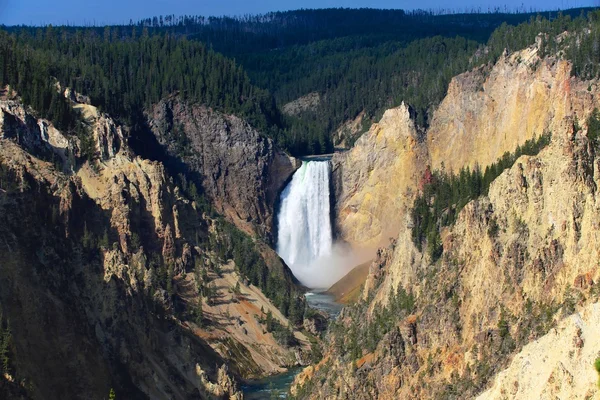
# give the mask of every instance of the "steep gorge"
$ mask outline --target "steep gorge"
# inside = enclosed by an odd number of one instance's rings
[[[598,150],[585,122],[599,103],[597,81],[583,81],[570,75],[571,63],[554,57],[538,58],[536,45],[511,55],[505,55],[493,66],[482,67],[454,78],[444,101],[435,112],[424,142],[417,133],[406,105],[389,111],[349,152],[335,157],[334,175],[338,197],[338,226],[343,237],[357,245],[373,245],[393,238],[389,246],[380,250],[364,285],[362,302],[346,308],[329,334],[330,343],[323,361],[300,376],[296,392],[307,398],[463,398],[479,394],[522,346],[550,331],[563,318],[598,303],[600,272],[597,261],[600,252],[597,192],[598,182]],[[551,131],[552,142],[536,156],[524,156],[492,183],[488,194],[472,201],[459,213],[456,223],[442,230],[443,255],[437,262],[418,250],[412,242],[409,210],[427,166],[455,172],[468,165],[485,167],[527,140]],[[574,365],[588,365],[591,372],[598,353],[579,352],[589,338],[575,335],[574,361],[567,363],[554,358],[550,367],[537,377],[537,387],[549,387],[544,393],[560,393],[570,398],[598,397],[596,381],[584,381],[594,374],[579,374]],[[494,386],[491,399],[517,393],[518,379],[505,379]],[[544,358],[526,358],[533,372]],[[415,299],[406,302],[406,292]],[[562,382],[558,376],[571,377]]]
[[[93,139],[96,161],[81,163],[80,139],[62,133],[4,91],[0,104],[0,296],[2,307],[0,326],[11,326],[8,372],[0,380],[0,392],[19,398],[105,398],[113,387],[120,398],[241,398],[238,381],[284,371],[286,367],[305,363],[311,345],[302,333],[290,329],[291,338],[283,340],[264,325],[266,316],[285,328],[295,326],[240,270],[241,266],[230,259],[232,234],[238,237],[215,213],[200,203],[202,193],[194,192],[188,182],[173,178],[163,163],[139,157],[129,146],[129,130],[87,103],[71,103],[82,113]],[[260,194],[247,200],[260,202],[251,218],[269,218],[273,197],[263,193],[276,192],[293,169],[287,157],[240,120],[201,108],[200,112],[243,128],[215,130],[224,144],[236,140],[242,143],[235,160],[247,159],[262,166],[248,183]],[[278,301],[287,301],[286,313],[302,302],[289,270],[259,236],[256,240],[246,237],[244,257],[256,257],[253,265],[264,266],[272,291],[278,292]],[[222,199],[224,213],[237,208],[230,218],[235,223],[248,204],[234,197],[233,201]],[[283,160],[282,178],[267,188],[265,170],[279,169],[276,158]],[[197,142],[209,139],[216,126],[200,122],[193,126],[204,128]],[[202,181],[205,187],[228,185],[207,172]],[[233,169],[244,171],[244,163],[228,166],[227,178],[237,176]],[[215,188],[208,200],[219,199],[222,193]],[[221,156],[220,162],[227,162],[227,151],[216,153],[212,155]]]
[[[306,319],[305,300],[289,269],[274,252],[277,196],[301,163],[279,150],[274,142],[242,119],[193,102],[176,92],[145,109],[143,124],[128,129],[58,84],[69,105],[82,113],[92,141],[92,159],[85,163],[86,145],[80,138],[58,130],[6,91],[0,91],[0,232],[0,346],[10,330],[12,339],[7,352],[0,347],[0,356],[10,359],[0,378],[0,393],[22,398],[105,397],[111,387],[127,398],[241,398],[237,382],[279,372],[321,356],[301,327],[318,336],[320,331]],[[348,152],[335,154],[332,161],[338,231],[341,238],[358,247],[380,246],[356,305],[346,307],[327,333],[322,361],[301,373],[295,392],[300,398],[444,398],[526,396],[598,397],[591,366],[597,354],[594,332],[600,288],[598,210],[598,135],[586,122],[598,103],[598,82],[571,77],[571,64],[558,57],[539,58],[539,44],[453,78],[445,100],[436,109],[427,132],[415,127],[413,110],[405,104],[390,110]],[[430,169],[456,173],[464,167],[486,167],[527,140],[552,132],[551,143],[534,155],[521,157],[490,184],[489,191],[465,204],[453,205],[442,212],[459,210],[449,226],[440,226],[441,257],[433,257],[414,243],[410,210],[416,196],[431,179]],[[329,212],[324,189],[309,202],[323,221]],[[291,209],[288,231],[294,230],[294,216],[310,217],[299,207]],[[314,238],[333,236],[316,226]]]

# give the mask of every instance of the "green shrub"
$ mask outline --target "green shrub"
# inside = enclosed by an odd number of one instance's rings
[[[600,357],[598,358],[597,358],[594,365],[597,372],[598,372],[599,376],[598,386],[600,387]]]
[[[492,217],[489,222],[488,229],[488,235],[490,238],[494,238],[498,236],[499,230],[499,226],[497,222],[496,218]]]

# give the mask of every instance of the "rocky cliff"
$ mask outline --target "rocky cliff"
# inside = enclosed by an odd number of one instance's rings
[[[469,398],[486,391],[486,398],[537,397],[596,398],[598,394],[592,362],[598,356],[585,324],[576,323],[580,318],[592,325],[600,293],[600,269],[597,262],[600,251],[597,189],[599,182],[598,145],[586,122],[599,101],[596,81],[581,81],[570,76],[570,62],[553,58],[539,59],[534,47],[501,58],[495,66],[483,67],[454,79],[447,97],[436,111],[425,141],[416,139],[406,108],[386,113],[385,119],[358,142],[356,148],[338,158],[339,225],[346,239],[360,243],[382,240],[379,226],[395,224],[397,231],[391,244],[378,252],[365,283],[362,302],[345,309],[329,334],[330,345],[322,364],[303,373],[296,391],[306,398]],[[456,171],[464,166],[487,165],[526,140],[550,131],[552,142],[536,156],[522,156],[490,185],[488,194],[471,201],[461,210],[455,223],[441,230],[443,253],[438,261],[419,251],[413,243],[408,209],[426,165]],[[573,340],[566,360],[551,345]],[[389,165],[400,165],[397,154],[419,162],[403,170]],[[381,200],[369,197],[374,193],[397,199],[387,202],[391,207],[372,207]],[[379,171],[370,166],[378,162],[389,175],[371,180]],[[398,126],[385,121],[395,113]],[[524,365],[533,368],[524,373],[518,369]],[[492,378],[506,367],[492,386]],[[382,135],[382,125],[393,129]],[[411,149],[407,156],[397,148]],[[540,354],[528,356],[534,347]],[[578,311],[581,315],[562,320]],[[356,233],[369,232],[364,238]]]
[[[600,304],[596,303],[585,308],[562,321],[546,335],[525,346],[513,359],[509,367],[497,375],[491,388],[476,398],[481,400],[506,398],[523,399],[549,399],[553,398],[568,399],[599,399],[600,393],[596,388],[597,374],[591,367],[598,357],[600,345],[598,331],[600,324]]]
[[[128,130],[86,103],[72,104],[81,112],[95,148],[95,159],[82,163],[78,138],[61,133],[13,98],[0,100],[0,337],[9,337],[7,350],[2,350],[4,376],[0,380],[0,392],[18,398],[106,398],[113,387],[119,398],[241,398],[238,383],[241,379],[264,376],[304,362],[310,346],[305,335],[292,331],[293,340],[284,343],[264,325],[267,314],[284,327],[293,326],[253,282],[240,274],[238,265],[227,257],[231,250],[231,238],[219,219],[198,204],[198,194],[179,186],[161,162],[138,157],[129,146]],[[283,175],[291,173],[290,160],[255,132],[242,143],[224,138],[220,148],[204,149],[218,158],[213,176],[207,173],[202,182],[215,200],[225,190],[249,208],[242,219],[249,224],[251,218],[270,218],[265,205],[275,194],[262,186],[279,167]],[[285,291],[296,293],[288,270],[267,246],[247,238],[245,251],[259,264],[269,268],[270,281],[277,282],[283,296]],[[268,160],[241,178],[235,163],[245,159],[259,163],[262,156]],[[227,213],[233,205],[227,196],[216,207]],[[241,191],[230,190],[236,183],[228,179],[244,180]],[[242,121],[228,116],[230,123],[248,130]],[[201,114],[210,120],[211,112],[203,108]],[[229,154],[232,164],[221,164]],[[258,198],[252,198],[246,190],[252,190]],[[226,125],[216,136],[232,127]]]
[[[588,92],[588,84],[571,78],[569,62],[553,58],[540,59],[536,45],[525,50],[501,57],[495,65],[481,67],[452,78],[447,95],[433,114],[432,122],[424,138],[418,136],[408,107],[404,105],[386,112],[381,121],[360,138],[352,150],[334,156],[334,179],[337,195],[338,225],[341,237],[358,246],[387,243],[388,238],[397,234],[406,217],[407,206],[411,204],[426,166],[436,170],[457,171],[464,167],[473,168],[477,165],[483,169],[528,140],[558,129],[566,117],[583,119],[593,107],[596,89],[594,83]]]
[[[403,219],[397,215],[406,215],[408,203],[428,161],[425,146],[419,142],[415,126],[411,118],[408,106],[403,104],[397,108],[387,110],[379,123],[373,125],[369,131],[358,139],[352,150],[344,153],[336,153],[332,159],[332,173],[336,204],[336,224],[341,238],[351,243],[363,246],[376,245],[396,234]]]
[[[198,175],[202,189],[211,200],[218,212],[226,216],[237,226],[244,231],[273,239],[275,207],[280,192],[298,166],[297,161],[277,148],[271,139],[266,138],[241,119],[235,116],[222,114],[200,105],[192,105],[183,101],[176,95],[155,105],[149,113],[149,128],[169,155],[184,163],[189,171]]]
[[[493,67],[484,66],[453,78],[449,86],[447,95],[434,113],[430,128],[427,133],[427,147],[432,169],[439,169],[444,165],[447,170],[456,172],[462,167],[479,165],[482,169],[494,162],[506,152],[511,152],[527,140],[546,132],[555,132],[566,116],[582,115],[584,102],[589,109],[591,98],[587,92],[587,86],[578,85],[570,76],[571,65],[566,61],[553,58],[539,59],[537,45],[510,55],[504,54]]]

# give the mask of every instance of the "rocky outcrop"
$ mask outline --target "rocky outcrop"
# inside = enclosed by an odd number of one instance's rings
[[[31,398],[106,398],[113,387],[119,398],[233,398],[241,398],[237,381],[283,371],[297,362],[296,355],[311,350],[307,338],[295,331],[296,347],[282,346],[260,321],[268,311],[283,327],[291,324],[261,291],[235,272],[235,263],[221,260],[216,245],[230,239],[173,180],[162,163],[138,157],[128,146],[128,130],[89,104],[75,104],[89,124],[97,160],[75,165],[78,141],[57,131],[48,122],[36,119],[17,101],[0,103],[3,123],[0,136],[0,329],[10,322],[13,341],[9,352],[11,379],[17,378],[23,391]],[[257,252],[258,262],[267,264],[276,278],[290,279],[282,262],[263,247]],[[19,392],[18,388],[9,388],[7,378],[0,376],[0,393]],[[52,155],[69,154],[67,168],[52,161]],[[286,157],[264,143],[273,158]],[[39,157],[50,155],[49,162]]]
[[[77,138],[67,138],[47,121],[42,119],[39,120],[31,115],[23,105],[17,101],[11,100],[0,100],[0,139],[8,139],[17,143],[31,154],[47,161],[59,162],[66,168],[72,167],[68,163],[73,161],[73,157],[78,154],[78,142]]]
[[[542,60],[537,56],[538,48],[534,46],[510,55],[503,55],[493,67],[484,66],[460,75],[452,79],[446,96],[435,112],[427,136],[427,144],[431,168],[438,169],[445,167],[447,171],[457,172],[462,166],[473,168],[477,165],[484,168],[497,160],[506,152],[513,152],[516,147],[528,140],[544,133],[557,131],[565,117],[576,115],[584,110],[576,104],[586,100],[585,92],[579,92],[570,76],[570,63],[552,58]]]
[[[359,138],[361,134],[366,130],[365,125],[370,122],[366,119],[366,114],[364,110],[354,118],[346,121],[339,126],[332,134],[332,138],[335,145],[344,148],[352,147],[349,145]]]
[[[313,92],[299,98],[288,103],[283,106],[282,110],[285,114],[295,116],[304,112],[309,111],[315,111],[319,106],[321,101],[321,97],[319,93]]]
[[[223,114],[199,105],[188,104],[176,96],[164,100],[152,108],[148,115],[150,129],[169,155],[183,162],[188,169],[199,177],[201,188],[218,210],[243,231],[272,239],[275,212],[274,208],[279,194],[285,184],[297,167],[296,161],[275,146],[272,140],[259,133],[243,120],[235,116]]]
[[[404,219],[411,194],[415,189],[427,162],[425,147],[419,142],[414,122],[411,120],[409,107],[403,104],[395,109],[387,110],[379,123],[373,125],[369,132],[360,137],[351,151],[335,154],[332,159],[332,172],[336,203],[336,219],[338,231],[342,239],[354,244],[364,246],[376,245],[397,233],[399,224],[405,223]]]
[[[516,355],[508,368],[497,375],[491,388],[477,397],[478,400],[510,398],[515,399],[544,399],[548,398],[573,399],[599,399],[600,395],[596,382],[598,377],[593,365],[595,361],[600,355],[600,336],[597,331],[600,324],[600,303],[594,303],[561,322],[547,334],[526,346]]]

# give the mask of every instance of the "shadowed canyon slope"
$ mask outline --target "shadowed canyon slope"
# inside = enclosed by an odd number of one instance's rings
[[[278,195],[297,167],[296,160],[277,148],[272,141],[259,133],[243,120],[233,115],[225,115],[200,105],[191,105],[184,102],[177,96],[173,96],[155,105],[150,113],[150,128],[161,145],[165,146],[169,155],[185,163],[190,172],[200,175],[203,190],[214,204],[218,212],[223,214],[241,229],[249,233],[253,232],[265,237],[273,238],[274,209]]]
[[[9,368],[23,383],[13,382],[11,376],[3,380],[1,391],[19,398],[105,398],[113,387],[121,398],[242,398],[236,381],[284,371],[286,367],[305,362],[310,346],[304,334],[291,331],[295,347],[281,342],[264,324],[266,314],[286,328],[291,323],[250,279],[242,277],[234,261],[227,260],[232,232],[195,201],[194,194],[173,178],[162,163],[138,157],[128,146],[128,130],[85,102],[72,105],[83,113],[92,136],[96,161],[79,164],[82,142],[76,137],[63,134],[15,100],[3,98],[0,102],[0,293],[3,323],[9,320],[12,340]],[[224,164],[229,156],[233,161],[223,174],[251,185],[255,198],[215,201],[225,212],[239,206],[236,217],[246,211],[262,223],[272,209],[274,193],[293,169],[287,157],[254,131],[249,131],[244,122],[233,117],[216,116],[222,128],[210,123],[211,110],[200,110],[209,119],[195,122],[204,137],[220,137],[224,144],[238,141],[239,150],[209,150]],[[250,253],[280,285],[280,291],[297,293],[288,269],[267,245],[247,238]],[[245,192],[226,189],[217,171],[224,167],[216,161],[214,175],[207,173],[202,182],[217,200],[224,189],[232,196]],[[278,175],[272,169],[282,169],[281,178],[271,185],[266,174]],[[255,170],[236,163],[246,158],[252,160]],[[239,168],[249,174],[242,179],[233,170]],[[238,128],[228,128],[227,119]]]

